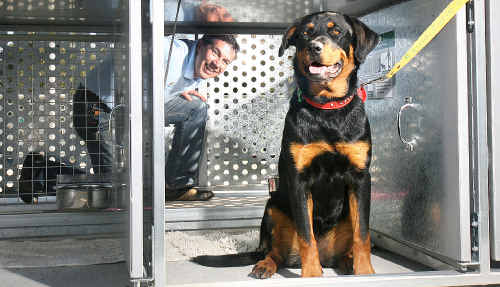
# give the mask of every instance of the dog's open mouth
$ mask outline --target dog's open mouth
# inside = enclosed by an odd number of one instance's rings
[[[315,77],[322,78],[322,79],[335,78],[342,70],[343,64],[342,60],[338,62],[329,66],[316,62],[311,63],[308,68],[308,70],[309,74]]]

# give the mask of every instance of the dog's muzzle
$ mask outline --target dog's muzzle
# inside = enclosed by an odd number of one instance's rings
[[[324,46],[324,44],[319,41],[314,40],[309,43],[308,48],[309,51],[311,56],[315,57],[320,56]]]

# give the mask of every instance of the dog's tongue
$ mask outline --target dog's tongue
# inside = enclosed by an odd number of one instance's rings
[[[309,65],[309,72],[312,74],[317,74],[326,73],[328,69],[328,67],[326,66],[315,66],[311,65],[310,67]]]
[[[312,74],[323,74],[321,75],[334,74],[337,70],[337,69],[336,65],[328,66],[316,66],[313,65],[309,66],[309,72]]]

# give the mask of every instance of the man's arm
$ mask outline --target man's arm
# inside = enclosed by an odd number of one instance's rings
[[[195,96],[199,98],[204,102],[206,102],[206,98],[197,91],[195,90],[187,90],[181,93],[181,94],[186,100],[191,101],[192,101],[192,97],[190,96]]]

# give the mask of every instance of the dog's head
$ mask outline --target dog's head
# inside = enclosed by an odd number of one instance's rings
[[[284,51],[291,45],[296,47],[295,69],[299,82],[299,86],[303,82],[302,88],[308,89],[309,94],[327,98],[337,98],[344,97],[352,86],[356,85],[354,78],[351,82],[351,77],[372,49],[378,44],[379,36],[364,24],[355,18],[338,13],[327,11],[309,15],[299,19],[287,31],[283,37],[282,43],[279,49],[279,56],[283,55]]]

